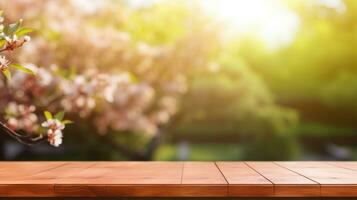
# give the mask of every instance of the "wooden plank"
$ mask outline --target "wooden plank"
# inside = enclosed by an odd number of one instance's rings
[[[227,183],[224,177],[220,171],[215,164],[216,163],[210,162],[184,162],[183,169],[182,184],[193,184],[214,185],[218,185],[227,184]]]
[[[340,167],[352,170],[357,171],[357,162],[350,161],[348,162],[349,161],[346,161],[342,162],[326,162],[329,164]]]
[[[179,184],[181,183],[183,163],[181,162],[113,162],[109,162],[105,163],[98,163],[93,167],[89,169],[89,172],[95,171],[103,169],[106,170],[106,174],[103,174],[98,181],[102,181],[103,183],[116,184]]]
[[[65,179],[69,177],[73,174],[77,174],[95,164],[94,162],[67,162],[66,164],[56,168],[43,172],[39,173],[24,180],[24,181],[29,182],[36,182],[38,181],[44,184],[51,186],[52,190],[51,196],[58,196],[58,195],[55,190],[55,185],[63,179]],[[85,191],[81,190],[81,193],[89,196]],[[88,187],[90,188],[90,184]]]
[[[321,196],[326,197],[357,197],[357,172],[352,170],[347,169],[331,165],[327,163],[321,162],[278,162],[278,164],[298,173],[308,178],[317,182],[321,185]]]
[[[134,196],[140,197],[147,196],[179,196],[179,190],[181,182],[183,162],[99,162],[94,165],[80,172],[61,179],[56,183],[55,188],[56,194],[59,196]]]
[[[180,196],[180,192],[179,190],[182,178],[183,162],[133,162],[123,165],[119,163],[114,166],[120,166],[123,171],[117,170],[114,174],[112,181],[108,187],[107,190],[109,196],[133,196],[144,197],[148,196],[155,197],[163,197]],[[106,165],[104,166],[111,167],[110,165]]]
[[[66,164],[62,162],[0,162],[0,197],[24,197],[28,196],[35,197],[50,197],[54,195],[53,186],[53,182],[49,183],[41,179],[31,178],[34,177],[41,173],[43,173],[64,165]]]
[[[227,197],[294,197],[319,196],[317,185],[321,186],[321,197],[357,197],[357,163],[353,162],[235,162],[110,162],[0,162],[0,197]]]
[[[247,162],[247,166],[248,165],[259,173],[263,176],[271,181],[274,185],[274,196],[283,197],[315,197],[320,195],[320,188],[319,184],[298,174],[276,164],[272,162]]]
[[[1,163],[0,161],[0,182],[5,180],[6,182],[7,178],[12,180],[15,178],[24,178],[22,177],[31,175],[57,167],[64,164],[63,162],[6,162],[2,161]]]
[[[275,195],[273,189],[273,184],[268,180],[252,169],[247,165],[243,162],[217,162],[217,165],[220,170],[229,184],[228,189],[228,196],[241,197],[267,197]]]
[[[215,197],[226,196],[228,191],[227,190],[227,184],[228,184],[220,171],[217,167],[214,162],[185,162],[183,166],[182,182],[181,189],[181,196],[202,197]]]

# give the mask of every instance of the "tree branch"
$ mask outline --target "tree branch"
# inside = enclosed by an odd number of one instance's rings
[[[29,146],[40,141],[44,140],[46,138],[41,135],[37,137],[25,136],[17,133],[11,129],[7,127],[4,123],[0,122],[0,132],[2,132],[7,134],[14,139],[21,143]]]

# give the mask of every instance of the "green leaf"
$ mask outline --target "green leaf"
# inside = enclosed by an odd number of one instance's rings
[[[133,83],[137,83],[138,82],[138,78],[133,74],[131,73],[129,74],[130,78],[130,81]]]
[[[21,21],[19,20],[18,22],[10,24],[5,26],[3,32],[8,36],[12,36],[18,29],[20,27]]]
[[[11,74],[9,70],[7,69],[3,70],[2,71],[3,75],[5,76],[7,80],[11,80]]]
[[[60,122],[62,120],[65,114],[65,112],[63,111],[59,112],[54,116],[54,118],[59,120]]]
[[[75,123],[73,121],[69,120],[65,120],[61,122],[62,124],[67,125],[65,124],[70,124]]]
[[[26,73],[33,75],[35,75],[35,73],[31,70],[19,64],[11,64],[8,66],[13,67]]]
[[[0,39],[0,48],[4,46],[5,45],[6,41],[5,39]]]
[[[53,118],[52,114],[48,111],[44,111],[44,113],[46,120],[49,120]]]
[[[17,33],[15,33],[18,37],[23,36],[34,31],[34,29],[22,27],[23,28],[19,28],[16,32]]]
[[[2,10],[0,10],[0,16],[3,16],[4,11]]]

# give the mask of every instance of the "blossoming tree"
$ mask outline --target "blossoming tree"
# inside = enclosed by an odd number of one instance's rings
[[[37,124],[37,116],[33,114],[35,107],[31,105],[30,106],[22,105],[17,105],[13,103],[10,103],[5,111],[7,121],[7,125],[0,122],[0,128],[3,132],[8,134],[17,140],[22,143],[29,144],[46,138],[51,145],[58,146],[62,143],[62,131],[67,123],[70,123],[69,119],[62,121],[65,112],[60,112],[53,118],[51,113],[45,110],[46,121],[44,121],[42,125],[47,130],[39,130]],[[33,31],[31,30],[33,29],[21,27],[22,23],[22,19],[14,23],[7,24],[3,24],[4,20],[3,11],[0,11],[0,52],[6,54],[10,54],[15,50],[23,46],[25,43],[30,41],[30,36],[25,35]],[[4,55],[0,55],[0,70],[4,77],[3,82],[5,93],[1,93],[4,98],[5,94],[9,94],[12,92],[8,88],[8,84],[11,79],[11,74],[10,67],[31,75],[35,75],[32,70],[19,64],[13,63]],[[14,130],[25,130],[30,135],[23,135],[15,132]],[[32,133],[36,133],[36,135],[30,134]],[[15,118],[20,116],[20,119]]]
[[[62,130],[67,122],[62,119],[64,114],[76,124],[67,128],[64,143],[85,153],[103,151],[96,159],[112,159],[112,157],[103,157],[114,152],[118,156],[113,159],[123,159],[147,160],[152,159],[154,151],[167,131],[173,133],[168,137],[175,137],[173,129],[190,125],[202,125],[197,129],[204,138],[209,134],[201,128],[215,125],[222,131],[222,122],[249,133],[260,128],[258,132],[266,132],[266,127],[270,127],[273,134],[285,132],[287,126],[292,128],[295,115],[277,106],[268,90],[249,66],[242,66],[239,53],[234,52],[227,54],[231,41],[222,36],[222,25],[201,13],[192,1],[165,1],[142,8],[130,7],[124,3],[127,1],[93,0],[89,3],[79,0],[48,0],[44,1],[32,0],[10,0],[0,0],[0,7],[8,12],[6,18],[11,22],[19,18],[25,19],[26,25],[37,30],[31,37],[31,42],[27,43],[28,37],[16,35],[16,44],[22,46],[21,51],[11,51],[2,61],[7,68],[18,68],[29,73],[24,73],[20,70],[12,70],[12,78],[0,83],[0,117],[7,129],[18,131],[20,140],[30,142],[47,139],[51,145],[58,146],[62,141]],[[27,68],[16,65],[10,67],[9,59],[12,63],[23,63]],[[8,41],[4,38],[2,46]],[[104,148],[97,148],[99,144]],[[94,159],[92,155],[87,159]]]
[[[186,81],[189,73],[209,64],[207,57],[211,49],[207,47],[208,37],[213,42],[215,37],[212,30],[205,27],[199,27],[200,21],[191,24],[194,28],[189,28],[180,36],[173,35],[161,36],[167,40],[163,43],[142,41],[126,24],[119,28],[114,25],[122,19],[106,20],[109,13],[115,14],[117,8],[123,12],[118,17],[130,16],[134,19],[144,19],[145,16],[137,16],[119,5],[105,5],[93,13],[82,10],[74,5],[76,1],[39,1],[33,0],[27,1],[13,0],[11,6],[0,1],[1,7],[12,11],[7,17],[12,20],[21,16],[33,27],[38,31],[29,44],[24,46],[21,51],[11,55],[12,60],[26,64],[26,69],[30,70],[37,75],[26,74],[16,70],[11,79],[1,85],[0,96],[0,107],[5,108],[2,112],[7,126],[13,130],[20,130],[27,136],[38,136],[42,128],[46,128],[48,139],[52,145],[58,146],[61,142],[62,134],[58,134],[64,126],[56,120],[62,121],[63,112],[52,117],[47,113],[55,113],[63,109],[72,121],[84,121],[93,131],[103,135],[107,143],[135,159],[144,159],[161,136],[162,126],[168,122],[176,112],[179,98],[186,92]],[[111,132],[134,132],[143,134],[151,138],[148,144],[148,150],[144,152],[131,152],[107,135]],[[47,120],[42,127],[37,124],[46,110]],[[185,20],[184,15],[172,20]],[[167,31],[162,34],[172,34],[176,32]],[[106,23],[97,25],[98,21],[105,21]]]

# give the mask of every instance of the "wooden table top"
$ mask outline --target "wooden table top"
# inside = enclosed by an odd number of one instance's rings
[[[0,197],[357,197],[357,162],[0,162]]]

